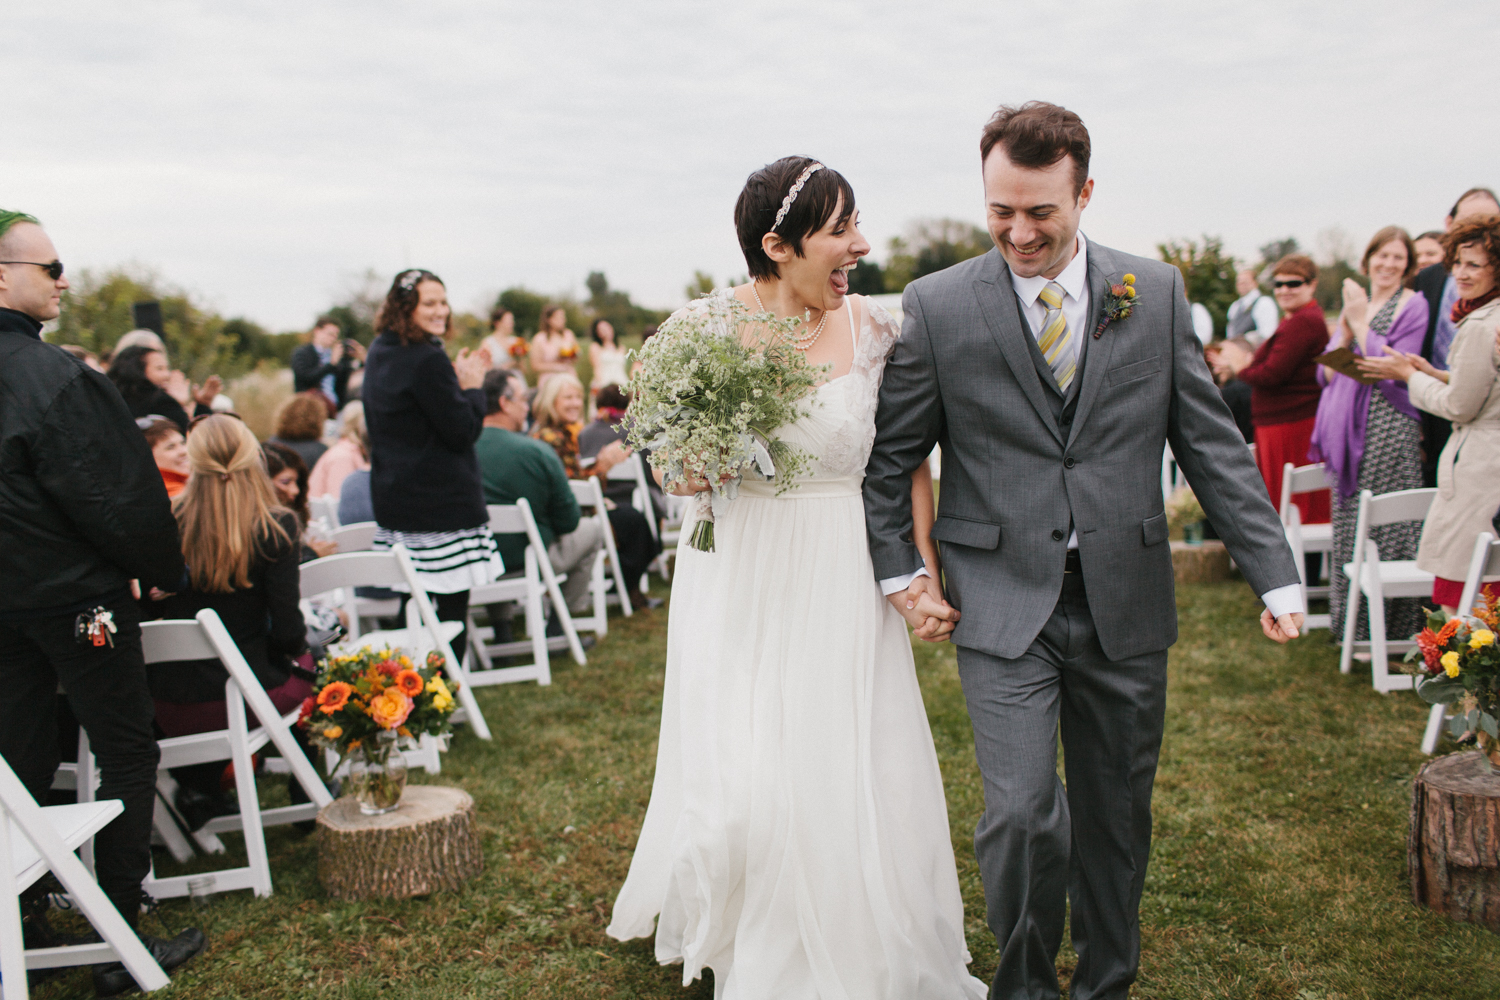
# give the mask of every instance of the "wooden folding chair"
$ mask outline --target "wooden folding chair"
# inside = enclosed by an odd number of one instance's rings
[[[453,654],[450,640],[464,627],[462,622],[440,622],[403,546],[398,545],[390,550],[344,553],[310,561],[301,565],[301,595],[305,600],[340,590],[351,620],[359,615],[353,588],[361,586],[401,587],[409,591],[408,614],[409,627],[405,629],[372,632],[331,647],[329,652],[351,652],[364,645],[390,645],[401,649],[416,659],[435,649],[445,656],[445,668],[460,685],[457,695],[460,707],[454,716],[454,721],[467,721],[477,735],[486,740],[492,739],[491,733],[476,700],[464,666]]]
[[[1412,689],[1412,675],[1390,672],[1388,656],[1390,652],[1408,649],[1415,644],[1409,640],[1387,640],[1384,601],[1389,598],[1430,596],[1434,578],[1432,574],[1418,568],[1414,560],[1384,560],[1369,533],[1373,528],[1393,523],[1424,520],[1437,490],[1429,488],[1400,491],[1374,496],[1370,490],[1361,491],[1359,500],[1353,561],[1341,568],[1349,581],[1340,671],[1349,674],[1356,646],[1368,648],[1371,654],[1372,676],[1375,689],[1382,692]],[[1354,639],[1361,598],[1366,599],[1371,640],[1357,643]]]
[[[0,996],[5,1000],[24,1000],[28,995],[27,970],[106,963],[120,960],[143,990],[153,991],[169,985],[170,980],[73,852],[124,811],[118,799],[45,807],[38,806],[12,769],[0,757],[0,881],[6,891],[0,897]],[[73,901],[103,939],[100,943],[32,949],[25,949],[19,904],[20,894],[49,871],[55,874]]]
[[[264,839],[264,828],[312,819],[333,799],[291,733],[301,706],[283,716],[275,707],[213,609],[203,609],[194,620],[153,621],[141,624],[144,657],[147,664],[187,660],[219,659],[229,675],[224,688],[228,729],[159,740],[161,773],[175,767],[226,760],[233,762],[240,814],[213,818],[194,836],[211,851],[219,832],[240,831],[244,837],[248,862],[246,867],[166,878],[149,875],[143,885],[153,897],[166,898],[188,895],[188,881],[212,875],[214,893],[249,888],[258,896],[270,896],[272,883]],[[269,742],[280,751],[282,763],[313,801],[308,803],[266,810],[260,810],[252,756]],[[95,787],[93,761],[86,734],[80,736],[78,795],[80,802],[92,800]],[[262,725],[252,730],[247,719],[246,703]]]
[[[1294,553],[1303,590],[1305,607],[1309,598],[1327,598],[1332,587],[1322,585],[1320,581],[1307,581],[1304,555],[1310,552],[1332,553],[1332,540],[1331,523],[1303,525],[1299,508],[1290,498],[1295,494],[1331,489],[1332,485],[1327,478],[1324,463],[1295,467],[1289,462],[1284,467],[1279,511],[1288,542]],[[1307,614],[1304,625],[1306,629],[1330,627],[1331,616],[1326,614]],[[1331,556],[1325,555],[1324,564],[1329,573],[1338,571],[1329,564]]]
[[[1479,601],[1482,584],[1500,581],[1500,544],[1490,532],[1482,532],[1476,537],[1476,542],[1456,613],[1468,616]],[[1421,745],[1422,752],[1429,755],[1434,754],[1444,721],[1450,717],[1445,710],[1450,706],[1435,704],[1431,709]]]
[[[606,566],[612,578],[616,597],[625,616],[631,616],[633,612],[618,556],[617,547],[608,515],[602,488],[596,477],[585,480],[571,480],[570,485],[576,501],[582,510],[592,510],[592,514],[584,513],[582,519],[593,519],[599,526],[603,545],[590,568],[590,587],[593,600],[593,615],[585,619],[574,616],[575,627],[594,632],[601,638],[608,632],[607,614],[610,581],[606,577]]]

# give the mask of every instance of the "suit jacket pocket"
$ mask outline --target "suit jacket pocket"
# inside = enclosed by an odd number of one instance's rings
[[[933,539],[976,548],[992,550],[998,547],[1000,538],[1000,527],[996,524],[947,516],[938,516],[935,520],[931,533]]]
[[[1164,512],[1142,521],[1142,528],[1143,544],[1149,547],[1167,541],[1169,534],[1169,526],[1167,516]]]
[[[1140,379],[1156,373],[1161,370],[1160,356],[1153,356],[1144,360],[1116,367],[1107,371],[1106,376],[1111,386],[1115,386]]]

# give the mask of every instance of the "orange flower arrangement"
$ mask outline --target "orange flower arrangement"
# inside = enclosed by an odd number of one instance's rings
[[[395,676],[393,686],[403,694],[411,698],[417,697],[425,688],[425,682],[419,673],[414,670],[407,669],[401,671]]]
[[[324,687],[317,696],[317,702],[323,713],[330,715],[345,707],[354,691],[354,686],[344,682],[332,682]]]
[[[571,360],[577,357],[579,352],[577,346],[572,344],[566,344],[559,349],[559,358],[563,360]]]
[[[518,336],[513,339],[508,348],[508,353],[514,358],[524,358],[529,352],[529,345],[524,339]]]
[[[369,716],[383,729],[393,729],[405,722],[414,707],[413,699],[392,687],[371,699],[368,710]]]

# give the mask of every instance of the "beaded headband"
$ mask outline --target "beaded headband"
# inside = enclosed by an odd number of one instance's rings
[[[397,285],[404,291],[409,291],[413,289],[422,277],[428,273],[421,269],[410,269],[398,275]]]
[[[824,164],[814,161],[803,171],[784,198],[770,231],[774,233],[781,224],[807,181],[816,172],[824,168]]]

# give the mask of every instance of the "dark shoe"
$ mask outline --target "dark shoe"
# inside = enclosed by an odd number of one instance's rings
[[[152,956],[165,972],[170,972],[201,952],[206,945],[206,938],[202,931],[196,928],[189,928],[170,940],[139,933],[140,939]],[[92,971],[96,995],[101,998],[115,997],[139,989],[133,978],[121,962],[95,966]]]
[[[238,805],[222,795],[211,795],[180,785],[175,793],[173,803],[177,811],[186,823],[190,834],[200,829],[210,820],[219,816],[234,815],[239,812]]]
[[[629,599],[633,608],[653,610],[662,607],[665,602],[663,599],[654,598],[650,597],[639,591],[628,592]]]

